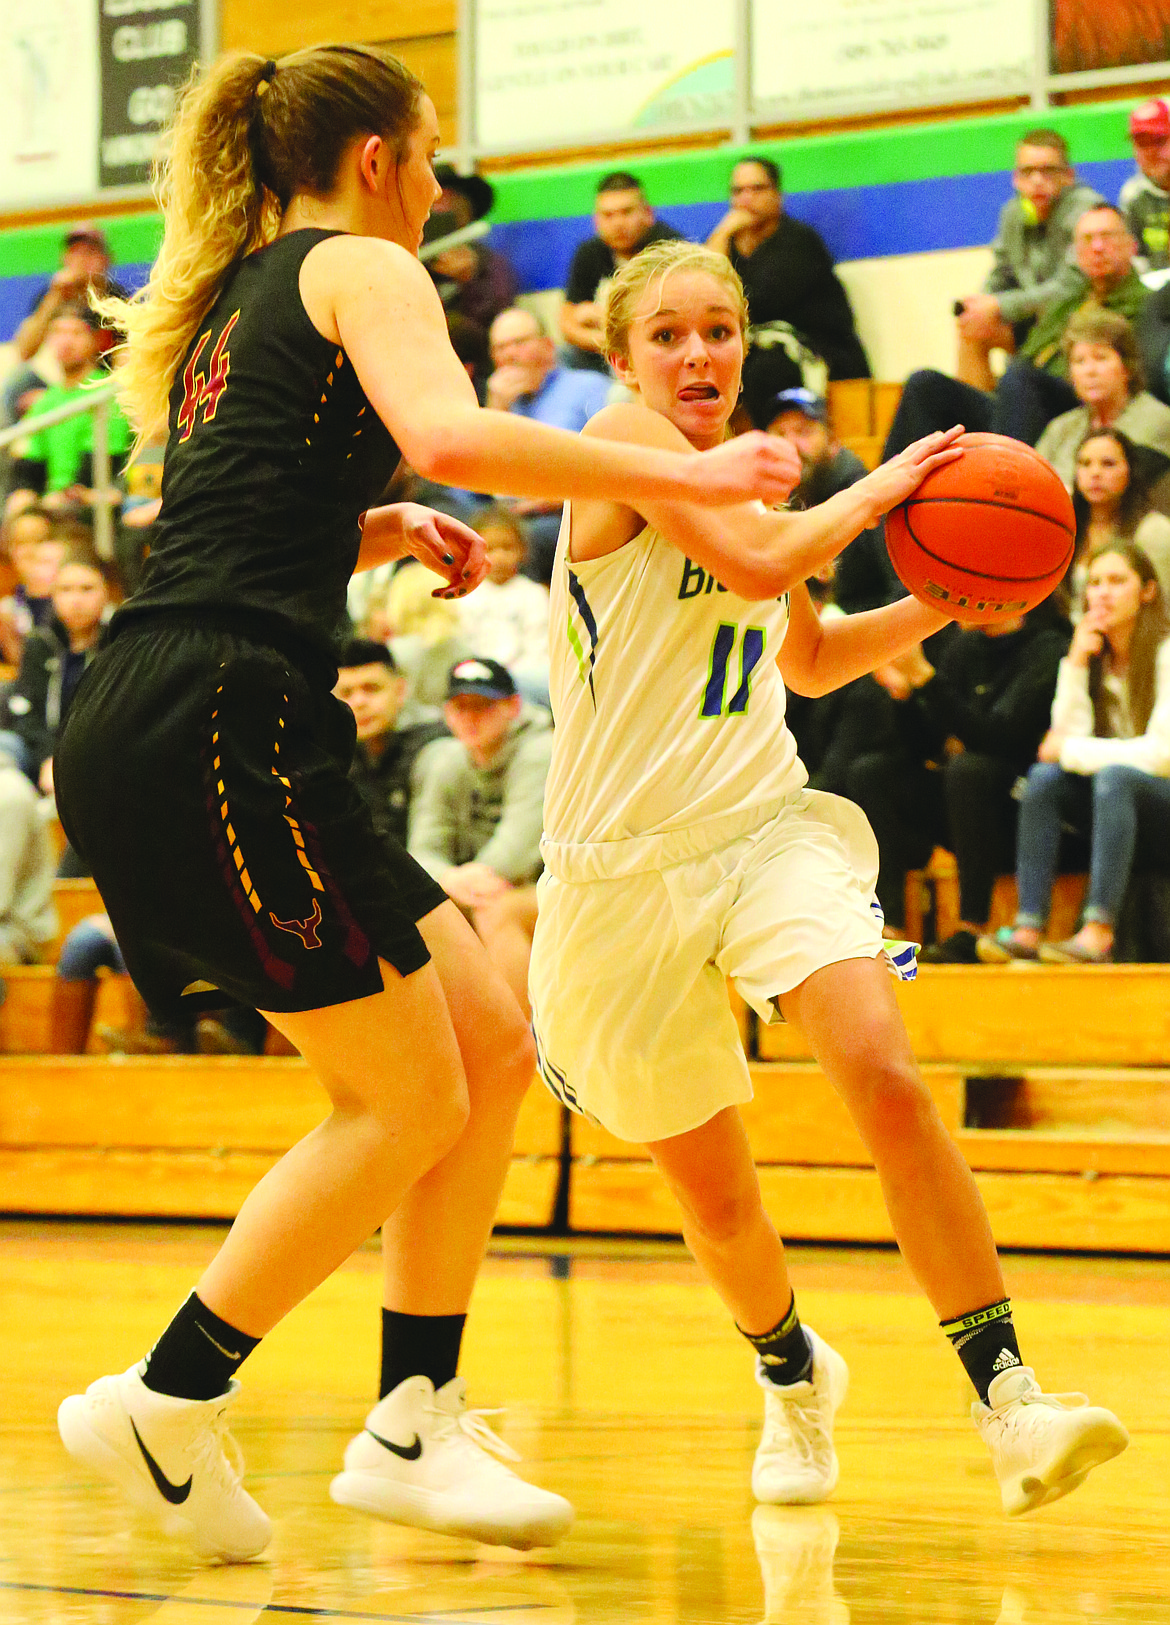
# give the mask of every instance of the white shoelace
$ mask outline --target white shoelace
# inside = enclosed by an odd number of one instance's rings
[[[504,1414],[502,1408],[482,1410],[465,1409],[455,1415],[434,1405],[426,1405],[425,1410],[440,1420],[434,1431],[434,1437],[447,1440],[459,1435],[476,1450],[487,1453],[504,1461],[518,1462],[522,1459],[519,1452],[500,1438],[483,1418]]]
[[[242,1449],[228,1429],[226,1411],[224,1406],[200,1430],[193,1439],[190,1452],[192,1464],[206,1470],[220,1486],[234,1492],[240,1489],[245,1469],[245,1461]]]
[[[804,1403],[795,1398],[786,1399],[778,1395],[780,1408],[766,1407],[763,1447],[768,1450],[783,1448],[790,1454],[795,1454],[803,1465],[815,1465],[817,1460],[816,1441],[824,1442],[824,1430],[819,1405],[815,1397]]]

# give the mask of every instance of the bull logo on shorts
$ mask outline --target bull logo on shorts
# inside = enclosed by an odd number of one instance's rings
[[[322,922],[323,916],[319,900],[314,898],[312,914],[302,920],[280,920],[269,910],[269,918],[274,926],[280,930],[299,936],[306,950],[318,949],[323,945],[317,929]]]

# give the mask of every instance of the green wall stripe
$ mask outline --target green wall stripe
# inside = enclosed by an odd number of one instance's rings
[[[59,263],[64,224],[57,223],[52,225],[9,229],[0,233],[0,276],[50,274]],[[160,214],[152,212],[138,215],[122,216],[97,221],[109,242],[114,261],[122,264],[149,263],[155,258],[161,241],[162,223]]]
[[[494,176],[497,200],[492,219],[499,223],[590,214],[597,181],[611,168],[637,167],[652,203],[660,206],[707,202],[724,196],[730,166],[747,151],[764,152],[783,165],[786,192],[799,193],[1007,170],[1015,140],[1038,123],[1055,128],[1069,139],[1075,162],[1125,158],[1129,150],[1126,123],[1131,102],[1112,102],[935,122],[756,143],[747,147],[727,145],[675,153],[594,160]],[[47,274],[59,263],[60,225],[0,230],[0,276]],[[151,262],[157,250],[162,222],[155,213],[114,218],[102,223],[117,263]]]

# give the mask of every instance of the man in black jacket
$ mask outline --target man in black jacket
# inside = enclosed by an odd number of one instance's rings
[[[738,163],[731,174],[730,208],[708,239],[708,246],[728,257],[744,283],[753,331],[775,323],[788,324],[805,344],[827,364],[829,380],[870,377],[870,367],[855,328],[853,312],[826,245],[814,229],[784,212],[780,168],[770,159],[755,155]]]
[[[1026,616],[987,627],[955,629],[935,641],[937,670],[919,647],[875,674],[895,700],[896,746],[857,758],[848,775],[848,793],[867,814],[879,843],[880,865],[877,892],[889,925],[902,926],[906,873],[925,864],[935,845],[943,845],[956,855],[960,888],[960,929],[923,956],[943,963],[978,963],[974,943],[986,928],[995,876],[1014,869],[1016,808],[1011,788],[1032,763],[1048,725],[1058,666],[1068,644],[1068,627],[1049,601]]]
[[[415,763],[424,746],[449,733],[442,720],[422,717],[406,703],[407,680],[398,669],[387,646],[368,639],[353,639],[340,653],[338,682],[333,693],[353,710],[357,729],[357,744],[349,775],[372,810],[376,827],[405,846]]]

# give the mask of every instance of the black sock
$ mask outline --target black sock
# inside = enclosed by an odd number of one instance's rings
[[[1006,1299],[939,1324],[954,1346],[980,1399],[986,1403],[990,1383],[1004,1371],[1020,1367],[1022,1363],[1011,1314],[1010,1300]]]
[[[754,1335],[742,1332],[762,1360],[765,1375],[776,1385],[786,1385],[810,1379],[812,1375],[813,1358],[812,1349],[799,1319],[793,1294],[789,1309],[777,1326],[767,1333]]]
[[[428,1316],[412,1315],[382,1308],[382,1356],[379,1394],[382,1398],[409,1377],[421,1375],[428,1377],[437,1391],[456,1375],[466,1315]]]
[[[145,1386],[158,1393],[193,1400],[207,1400],[223,1394],[237,1369],[260,1341],[241,1332],[210,1311],[193,1291],[147,1357],[143,1380]]]

